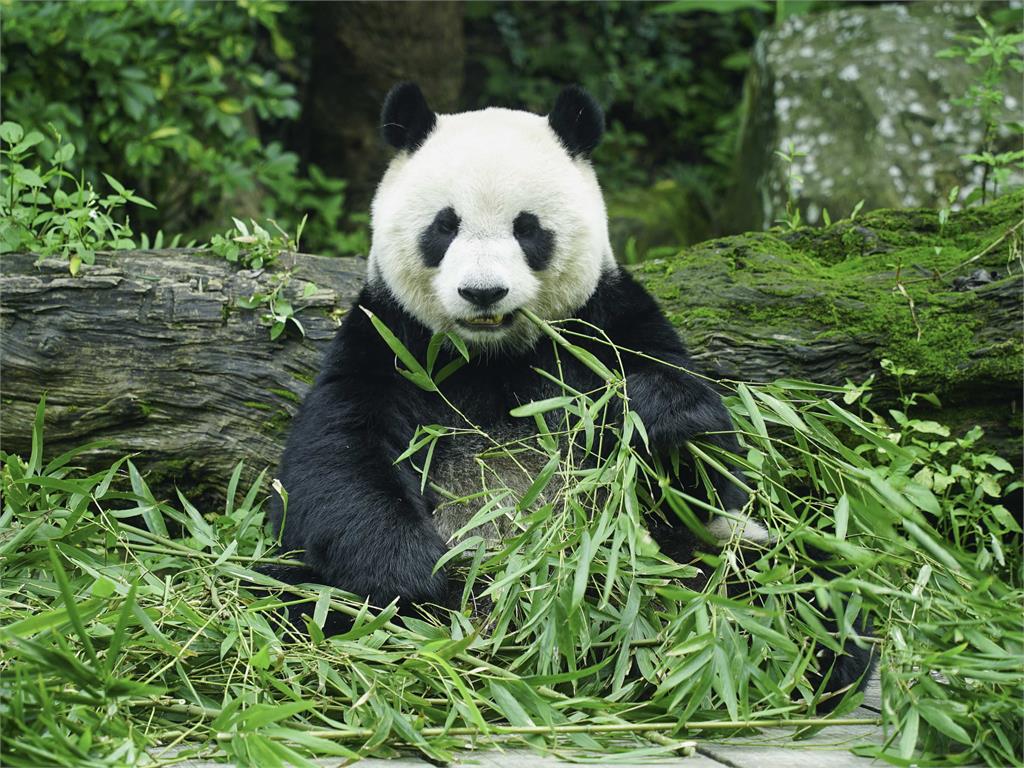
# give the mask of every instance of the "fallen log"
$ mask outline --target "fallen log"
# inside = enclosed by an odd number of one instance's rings
[[[105,252],[73,278],[61,260],[25,254],[5,255],[0,266],[0,365],[2,369],[0,439],[6,452],[28,452],[34,409],[45,393],[47,456],[99,438],[110,441],[87,454],[97,467],[134,452],[156,486],[177,483],[191,494],[217,493],[239,459],[253,471],[275,466],[290,419],[316,373],[322,353],[362,283],[364,261],[290,253],[271,269],[254,271],[195,250]],[[939,418],[963,428],[978,422],[987,429],[989,442],[1013,461],[1020,457],[1019,407],[1022,360],[1020,245],[1021,196],[952,215],[943,228],[933,211],[880,211],[824,229],[749,234],[715,240],[632,268],[658,297],[703,366],[728,378],[762,382],[785,376],[836,384],[879,376],[873,408],[895,403],[895,386],[878,365],[883,357],[918,372],[908,384],[913,389],[938,393],[946,406]],[[293,326],[271,341],[261,308],[241,309],[237,301],[279,286],[294,306],[305,335]]]

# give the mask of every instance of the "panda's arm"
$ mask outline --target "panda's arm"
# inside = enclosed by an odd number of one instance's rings
[[[429,500],[420,493],[419,482],[407,464],[393,464],[412,434],[416,391],[394,372],[394,359],[361,311],[351,312],[327,355],[320,377],[294,420],[279,474],[289,497],[282,525],[284,547],[305,549],[304,561],[324,582],[369,598],[375,605],[387,604],[396,597],[411,603],[443,603],[447,598],[447,580],[443,571],[433,572],[435,564],[446,549],[433,524]]]
[[[706,381],[693,373],[697,368],[679,337],[650,294],[624,270],[604,275],[593,299],[589,302],[583,317],[602,329],[620,350],[631,350],[640,354],[620,351],[631,405],[643,417],[651,438],[657,443],[674,445],[701,434],[732,430],[732,424],[720,397]],[[617,365],[618,360],[606,346],[595,349],[608,364]]]
[[[654,448],[658,450],[666,450],[699,436],[732,452],[739,450],[732,423],[719,395],[707,381],[692,373],[696,368],[680,338],[651,295],[624,270],[605,275],[582,316],[603,330],[617,347],[639,353],[621,352],[630,405],[642,419]],[[728,481],[716,482],[728,505],[742,504],[743,498]],[[606,346],[599,345],[593,349],[611,366],[619,362]]]

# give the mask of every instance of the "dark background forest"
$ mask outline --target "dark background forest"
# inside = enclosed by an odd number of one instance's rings
[[[103,169],[154,202],[159,212],[139,220],[144,228],[203,239],[231,216],[274,216],[287,228],[308,211],[307,249],[341,254],[366,252],[365,209],[387,156],[377,136],[378,105],[393,82],[416,79],[440,112],[496,105],[546,112],[561,85],[580,81],[607,107],[610,131],[596,159],[613,205],[640,191],[678,209],[674,240],[699,238],[718,227],[715,206],[730,178],[744,76],[754,39],[776,16],[766,3],[737,4],[735,13],[718,14],[699,4],[683,13],[639,3],[547,4],[465,3],[384,4],[337,3],[18,4],[5,9],[3,65],[5,118],[40,127],[51,125],[77,147],[81,167]]]
[[[78,149],[67,168],[96,182],[101,169],[154,203],[157,209],[132,208],[135,231],[204,242],[233,217],[273,218],[289,231],[308,213],[303,250],[332,254],[365,254],[368,245],[366,208],[387,156],[377,136],[378,105],[393,82],[417,79],[438,111],[456,111],[494,105],[546,112],[562,84],[580,82],[607,108],[608,132],[594,159],[607,194],[616,250],[626,262],[710,237],[774,223],[751,218],[750,211],[765,158],[751,156],[750,141],[762,143],[771,161],[772,137],[759,134],[751,106],[764,113],[755,75],[745,88],[758,35],[782,26],[788,18],[871,8],[870,4],[738,0],[733,2],[633,3],[202,3],[18,3],[4,7],[3,118],[44,131],[43,155],[59,145],[55,133]],[[973,27],[973,11],[981,8],[996,25],[1013,26],[1016,13],[1006,5],[963,3],[959,14],[940,20],[947,32]],[[810,36],[811,60],[829,61],[830,41]],[[907,4],[922,29],[936,26],[926,4]],[[902,202],[868,194],[868,206]],[[956,179],[931,195],[941,199]]]

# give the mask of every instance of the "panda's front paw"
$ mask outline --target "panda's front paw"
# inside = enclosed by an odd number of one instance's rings
[[[425,605],[447,605],[451,591],[448,577],[444,569],[435,569],[437,562],[445,553],[446,549],[433,527],[422,522],[394,519],[391,527],[383,529],[368,527],[364,530],[352,529],[344,536],[323,539],[306,550],[307,561],[329,584],[369,599],[371,604],[379,607],[388,605],[397,598],[400,606]]]
[[[396,561],[394,565],[396,572],[394,585],[391,590],[400,600],[401,604],[410,605],[452,607],[453,594],[458,587],[449,577],[443,568],[435,570],[436,563],[443,553],[443,549],[439,552],[431,552],[403,562]]]

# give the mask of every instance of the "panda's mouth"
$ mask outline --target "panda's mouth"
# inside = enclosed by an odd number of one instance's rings
[[[497,315],[482,315],[470,318],[460,319],[457,322],[464,327],[476,330],[498,330],[511,324],[513,317],[511,314],[499,314]]]

